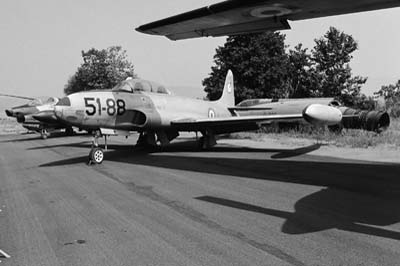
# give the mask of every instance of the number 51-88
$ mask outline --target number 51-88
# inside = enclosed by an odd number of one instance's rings
[[[106,112],[109,116],[113,116],[116,112],[118,114],[116,115],[121,115],[125,113],[126,109],[125,108],[125,103],[123,100],[119,99],[115,101],[114,99],[110,98],[109,97],[106,101],[106,107],[102,107],[101,103],[100,98],[86,97],[84,99],[85,102],[86,112],[87,115],[92,116],[96,114],[101,115],[103,111],[107,111]]]

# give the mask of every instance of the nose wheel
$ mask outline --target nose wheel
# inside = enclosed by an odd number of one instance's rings
[[[89,154],[89,165],[93,163],[96,164],[100,164],[102,163],[104,158],[104,154],[103,150],[99,147],[96,147],[92,148]]]
[[[104,154],[103,149],[100,148],[98,142],[98,140],[101,136],[101,132],[99,131],[95,131],[93,137],[91,150],[89,154],[89,158],[88,165],[95,164],[100,164],[102,163],[104,158]]]

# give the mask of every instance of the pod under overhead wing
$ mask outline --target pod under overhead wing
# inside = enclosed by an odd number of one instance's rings
[[[164,36],[172,40],[176,40],[201,37],[232,35],[290,29],[289,21],[301,20],[336,15],[375,10],[396,7],[400,7],[400,0],[355,0],[351,1],[347,0],[284,0],[270,1],[262,0],[231,0],[218,3],[153,22],[141,26],[135,29],[143,33]]]

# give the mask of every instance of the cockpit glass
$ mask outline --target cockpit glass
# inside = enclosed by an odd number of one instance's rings
[[[138,79],[130,79],[122,82],[116,85],[112,90],[115,91],[135,93],[139,92],[151,92],[165,94],[170,94],[169,90],[167,89],[163,86],[146,80]]]
[[[134,86],[134,91],[144,91],[144,90],[143,86],[141,82],[136,82]]]
[[[65,97],[61,98],[56,105],[59,106],[71,106],[71,103],[69,97]]]
[[[131,85],[128,81],[124,81],[120,83],[115,86],[112,90],[114,91],[129,92],[133,92],[133,89]]]
[[[36,106],[41,105],[43,104],[41,99],[35,99],[27,103],[28,106]]]
[[[169,94],[168,90],[163,86],[158,86],[157,89],[157,93],[164,94]]]

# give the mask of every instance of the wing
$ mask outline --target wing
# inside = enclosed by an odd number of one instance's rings
[[[171,124],[174,127],[179,131],[199,131],[211,129],[215,134],[221,134],[241,131],[250,130],[255,130],[259,128],[264,125],[269,124],[273,122],[284,121],[291,121],[303,119],[303,114],[292,114],[290,115],[274,115],[252,116],[236,116],[220,118],[194,119],[183,119],[172,121]]]
[[[22,99],[31,100],[35,100],[35,98],[28,97],[15,95],[12,95],[0,93],[0,96],[9,97]]]
[[[395,7],[400,6],[400,1],[396,0],[355,0],[351,1],[347,0],[279,0],[275,1],[261,0],[232,0],[222,2],[153,22],[140,26],[136,30],[143,33],[165,36],[172,40],[176,40],[200,37],[229,35],[290,29],[288,20],[299,20],[373,10]]]

